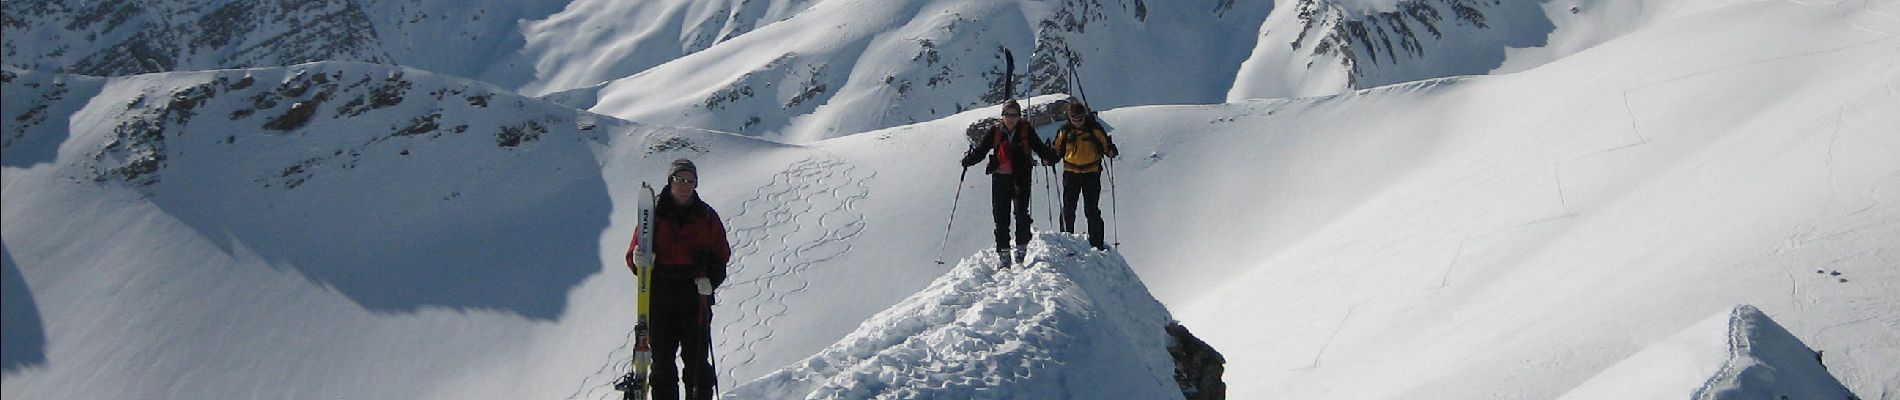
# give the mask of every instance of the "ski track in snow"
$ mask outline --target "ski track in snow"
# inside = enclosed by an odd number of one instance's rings
[[[634,339],[634,332],[630,330],[626,333],[625,340],[621,341],[621,346],[610,352],[602,366],[590,375],[583,378],[576,391],[564,399],[571,400],[581,399],[604,400],[610,400],[622,397],[620,393],[612,387],[613,382],[630,371],[631,367],[631,353],[629,346]]]
[[[1871,7],[1877,3],[1886,4],[1890,6],[1895,3],[1888,1],[1866,0],[1812,1],[1796,0],[1783,0],[1789,3],[1806,6],[1828,6],[1836,9],[1847,25],[1856,29],[1889,37],[1900,35],[1900,17],[1882,10],[1876,10]],[[1849,3],[1859,3],[1855,6],[1850,6]]]
[[[741,203],[739,212],[728,219],[729,237],[733,250],[728,281],[720,290],[722,303],[731,306],[715,306],[732,316],[720,323],[714,345],[718,363],[729,377],[739,367],[754,364],[757,355],[751,349],[776,335],[772,324],[790,310],[785,300],[791,295],[805,291],[811,283],[801,275],[814,265],[848,253],[853,247],[849,241],[862,233],[866,225],[866,218],[856,205],[870,196],[868,182],[876,176],[876,171],[857,167],[836,158],[806,158],[772,177],[770,182],[756,191],[756,196]]]
[[[803,292],[811,283],[800,276],[813,265],[848,253],[853,247],[848,241],[863,232],[867,220],[856,204],[870,196],[868,183],[877,173],[830,157],[804,159],[773,176],[770,182],[756,190],[756,196],[741,203],[738,212],[725,220],[733,252],[728,281],[720,289],[721,304],[733,304],[727,313],[715,313],[715,320],[726,319],[714,335],[718,366],[724,366],[724,376],[730,377],[736,367],[753,364],[756,356],[750,347],[775,336],[772,323],[790,308],[784,303],[788,295]],[[579,389],[565,399],[607,400],[620,397],[611,384],[631,369],[631,343],[635,335],[630,328],[620,347],[611,352],[602,366],[581,382]]]

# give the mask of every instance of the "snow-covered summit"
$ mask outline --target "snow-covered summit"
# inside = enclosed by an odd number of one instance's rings
[[[725,393],[728,399],[992,398],[1077,399],[1137,398],[1144,399],[1180,398],[1182,394],[1174,379],[1174,363],[1167,350],[1171,339],[1164,328],[1173,320],[1166,308],[1150,294],[1137,275],[1117,253],[1093,250],[1079,235],[1040,232],[1028,246],[1024,264],[1000,270],[996,252],[985,250],[965,259],[920,292],[871,317],[843,339],[819,353]]]
[[[1856,398],[1825,367],[1823,354],[1815,351],[1755,306],[1740,305],[1718,313],[1646,348],[1599,373],[1595,377],[1567,393],[1559,399],[1657,399],[1731,400],[1752,399],[1849,399]]]

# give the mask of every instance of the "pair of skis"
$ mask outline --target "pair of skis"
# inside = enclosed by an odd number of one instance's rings
[[[637,297],[637,316],[633,346],[632,371],[614,385],[615,389],[623,393],[623,400],[646,400],[649,396],[651,387],[649,377],[652,360],[650,341],[650,299],[653,265],[636,262],[635,266],[638,284]],[[636,260],[653,260],[655,191],[649,185],[641,183],[642,194],[637,203],[637,234],[638,240]]]

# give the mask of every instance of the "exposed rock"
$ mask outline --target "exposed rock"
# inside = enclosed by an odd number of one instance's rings
[[[1226,386],[1222,380],[1225,358],[1208,344],[1192,335],[1186,327],[1176,322],[1165,328],[1173,340],[1168,349],[1176,364],[1175,379],[1187,400],[1225,400]]]
[[[384,53],[368,14],[352,1],[240,0],[218,4],[158,3],[135,0],[86,1],[76,6],[57,2],[13,1],[3,2],[8,40],[3,42],[8,64],[23,68],[103,76],[115,76],[186,69],[231,68],[285,65],[324,60],[348,60],[388,64],[392,59]],[[13,37],[40,37],[42,32],[84,40],[46,44],[14,41]]]
[[[547,127],[538,121],[531,120],[520,125],[503,127],[497,136],[497,146],[505,148],[517,147],[525,143],[536,141],[544,134],[549,131]]]
[[[1350,16],[1342,6],[1327,0],[1301,0],[1295,5],[1302,29],[1290,44],[1296,50],[1303,46],[1309,35],[1318,35],[1318,40],[1310,52],[1316,57],[1335,57],[1340,66],[1348,71],[1348,87],[1359,87],[1367,65],[1382,62],[1395,63],[1402,57],[1420,58],[1426,55],[1419,28],[1433,40],[1443,39],[1444,31],[1439,27],[1449,24],[1469,24],[1479,29],[1489,28],[1483,9],[1484,3],[1472,0],[1401,0],[1396,5],[1397,10]],[[1453,17],[1448,19],[1443,14],[1449,14]]]

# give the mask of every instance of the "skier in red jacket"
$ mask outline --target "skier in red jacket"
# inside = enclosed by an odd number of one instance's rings
[[[698,178],[696,166],[688,159],[677,159],[669,167],[668,182],[656,200],[653,259],[649,265],[654,265],[649,307],[652,324],[650,334],[654,364],[649,380],[653,399],[678,399],[680,394],[677,384],[684,377],[686,399],[712,399],[717,381],[711,362],[710,320],[714,289],[724,282],[731,250],[722,221],[714,209],[700,199],[696,191]],[[627,254],[628,268],[633,269],[639,240],[637,232]],[[683,371],[676,367],[675,356],[684,362]]]
[[[1032,154],[1043,159],[1042,166],[1052,166],[1060,156],[1040,139],[1031,123],[1024,118],[1021,105],[1012,99],[1003,104],[1001,122],[969,149],[961,160],[961,165],[965,168],[973,166],[986,158],[990,161],[985,170],[992,178],[992,212],[995,225],[994,236],[997,252],[1002,268],[1007,268],[1013,263],[1021,263],[1027,244],[1030,240],[1032,219],[1029,210],[1032,177],[1037,166],[1032,159]],[[1015,251],[1012,253],[1010,222],[1013,215],[1016,225],[1014,236]]]

